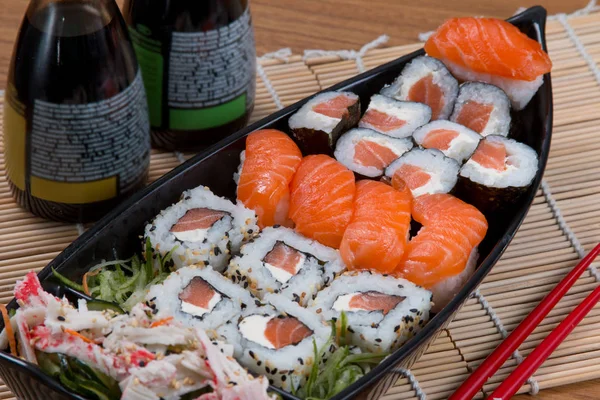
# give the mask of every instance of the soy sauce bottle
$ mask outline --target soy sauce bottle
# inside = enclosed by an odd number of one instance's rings
[[[143,81],[125,23],[114,0],[32,0],[26,12],[13,53],[5,96],[4,125],[5,160],[10,187],[19,204],[39,216],[62,221],[81,222],[95,220],[144,184],[149,166],[150,142],[149,121]]]
[[[125,0],[124,12],[142,71],[148,98],[153,145],[171,150],[196,150],[215,142],[245,126],[254,105],[256,57],[248,0]]]

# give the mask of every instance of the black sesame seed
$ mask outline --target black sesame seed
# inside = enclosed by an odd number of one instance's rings
[[[280,224],[277,224],[273,225],[273,228],[279,228],[282,226]]]
[[[214,252],[215,256],[219,256],[221,253],[222,252],[220,248],[219,247],[215,247],[214,250]]]
[[[356,332],[349,326],[348,325],[347,329],[349,332],[354,333]]]
[[[204,261],[205,266],[208,266],[209,265],[209,261],[207,260]]]
[[[187,196],[186,195],[185,200],[190,200],[191,198],[191,196]]]
[[[302,365],[304,365],[303,359],[302,358],[298,358],[299,363]]]
[[[257,365],[260,366],[262,365],[262,361],[258,360],[260,361],[257,361]]]
[[[276,374],[277,372],[277,368],[274,368],[271,372],[272,374]]]
[[[241,272],[238,270],[235,271],[238,276],[241,276]]]
[[[259,300],[255,300],[255,305],[257,306],[261,306],[262,305],[260,301]]]
[[[288,376],[284,375],[281,377],[281,381],[284,382],[286,381],[287,377]]]
[[[411,325],[408,330],[410,331],[408,332],[412,332],[414,329],[413,325],[412,327]]]
[[[399,283],[398,288],[403,289],[404,287],[401,283],[400,285]]]
[[[155,230],[156,230],[156,226],[154,224],[150,229],[149,231],[152,232]]]
[[[265,366],[265,370],[269,375],[271,372],[271,371],[269,367],[267,366]]]
[[[149,300],[150,302],[154,302],[155,301],[157,297],[154,297]]]
[[[144,367],[146,364],[146,362],[144,361],[140,361],[139,364],[140,367]]]
[[[253,229],[249,229],[247,230],[248,234],[252,234],[253,233]]]
[[[244,303],[241,303],[241,308],[242,310],[246,308],[248,306]]]
[[[60,321],[65,321],[66,320],[63,316],[59,316],[56,318]]]
[[[275,384],[274,383],[273,379],[269,379],[269,384],[271,385]]]
[[[249,353],[249,354],[254,360],[255,356],[254,352],[250,350]]]
[[[158,309],[154,309],[152,312],[152,314],[156,315],[157,314],[159,310]]]
[[[394,327],[394,332],[396,332],[400,329],[400,325]]]
[[[418,310],[413,308],[413,309],[408,310],[413,313],[417,313],[418,311]]]
[[[248,288],[249,285],[248,282],[244,282],[243,286],[245,289]]]
[[[337,320],[337,318],[336,317],[332,317],[332,321],[335,323]]]
[[[375,341],[379,343],[383,342],[382,341],[382,339],[378,338],[376,338]]]

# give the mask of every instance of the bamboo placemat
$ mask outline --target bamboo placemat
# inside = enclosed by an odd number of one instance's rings
[[[600,167],[600,139],[596,130],[600,120],[600,74],[597,63],[600,58],[600,12],[589,15],[553,18],[547,25],[548,46],[555,67],[552,74],[554,89],[554,129],[551,153],[543,185],[523,225],[500,261],[454,320],[410,371],[398,370],[399,380],[382,398],[386,400],[446,398],[468,375],[533,308],[545,295],[600,238],[600,185],[596,185]],[[358,62],[352,58],[357,53],[326,54],[308,58],[279,51],[259,59],[256,106],[251,121],[257,120],[281,108],[353,75],[363,68],[369,69],[420,48],[421,44],[370,50]],[[22,210],[12,200],[6,179],[0,139],[0,302],[10,301],[14,283],[28,271],[41,269],[84,230],[83,226],[45,221]],[[600,308],[595,308],[519,392],[523,393],[600,377]],[[600,275],[593,269],[583,276],[518,351],[488,383],[478,397],[488,394],[517,364],[522,356],[526,356],[600,281]],[[154,150],[152,154],[150,182],[179,164],[191,155]],[[0,386],[0,399],[14,398],[6,386]]]

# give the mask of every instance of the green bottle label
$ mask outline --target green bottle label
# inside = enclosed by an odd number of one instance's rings
[[[137,29],[130,29],[131,38],[142,73],[148,102],[148,106],[151,126],[156,127],[162,126],[163,84],[164,63],[160,41],[151,39],[147,35],[149,29],[143,25],[138,24]]]
[[[149,37],[151,33],[149,28],[138,23],[132,31],[132,38],[142,71],[147,93],[152,126],[177,130],[200,130],[222,126],[243,116],[250,107],[254,99],[256,58],[249,9],[242,16],[227,26],[204,32],[172,32],[166,46],[161,46],[160,42]]]

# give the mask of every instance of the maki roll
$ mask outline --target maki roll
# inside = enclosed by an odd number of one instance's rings
[[[387,167],[385,173],[386,177],[390,178],[392,185],[396,188],[403,188],[405,184],[411,191],[413,196],[417,197],[424,194],[445,193],[452,191],[457,181],[460,164],[455,160],[444,155],[441,151],[433,149],[423,149],[415,148],[402,156]]]
[[[538,155],[531,147],[517,141],[500,136],[491,135],[482,140],[472,156],[461,169],[459,175],[458,194],[466,201],[485,212],[502,210],[516,202],[532,183],[538,169]]]
[[[391,163],[413,147],[412,141],[408,138],[399,139],[378,133],[369,129],[357,128],[349,131],[343,134],[338,141],[334,155],[337,160],[356,173],[366,177],[377,177],[383,175],[385,168]]]
[[[442,151],[446,156],[454,159],[461,163],[470,157],[473,153],[482,137],[476,132],[462,125],[448,121],[434,121],[420,128],[414,132],[413,137],[414,141],[423,148],[430,149],[436,149]]]
[[[371,129],[386,135],[397,138],[403,138],[411,136],[414,130],[430,121],[432,114],[431,109],[428,105],[416,102],[400,101],[381,95],[372,96],[367,110],[359,122],[359,127]]]
[[[310,310],[320,315],[326,320],[334,320],[339,323],[341,319],[341,313],[344,312],[347,318],[347,332],[353,344],[368,352],[387,353],[396,349],[419,331],[429,319],[429,313],[431,306],[431,292],[415,285],[407,280],[385,275],[374,274],[369,272],[347,272],[340,276],[327,288],[320,292],[315,300],[311,303]]]
[[[381,94],[400,100],[416,102],[427,104],[432,110],[432,120],[444,119],[448,119],[453,109],[458,93],[458,82],[450,73],[442,62],[434,58],[426,56],[422,56],[414,59],[408,64],[404,68],[401,73],[391,85],[387,85],[381,90]]]
[[[182,194],[182,200],[162,211],[145,229],[145,238],[150,241],[153,249],[163,257],[168,253],[172,251],[172,258],[177,268],[194,264],[205,265],[211,265],[215,270],[222,271],[226,266],[232,251],[236,252],[240,248],[242,241],[250,238],[258,229],[255,213],[241,205],[234,205],[231,201],[213,194],[208,187],[202,186],[186,191]]]
[[[321,93],[312,98],[290,117],[288,123],[293,135],[299,144],[304,154],[333,154],[333,150],[341,133],[355,126],[360,118],[360,100],[356,94],[349,92],[337,92],[333,91]]]
[[[451,117],[451,121],[461,124],[483,136],[494,135],[508,136],[511,121],[510,110],[510,101],[504,92],[499,88],[492,85],[479,82],[467,82],[460,86],[459,94]]]
[[[249,290],[262,300],[267,293],[278,293],[304,306],[317,292],[337,275],[343,271],[344,266],[337,251],[305,237],[288,228],[283,227],[273,228],[265,228],[260,235],[242,247],[240,256],[234,258],[225,273],[231,280]]]
[[[314,346],[320,350],[330,337],[331,330],[327,323],[317,314],[300,306],[282,295],[270,294],[265,297],[267,304],[254,310],[246,312],[239,320],[233,321],[219,328],[218,332],[226,341],[234,346],[234,353],[239,362],[251,371],[269,378],[269,382],[287,391],[294,391],[304,384],[311,370],[314,359]]]
[[[210,333],[229,320],[239,317],[243,310],[255,308],[255,300],[251,294],[230,281],[210,267],[202,268],[192,266],[182,268],[172,273],[163,283],[151,286],[146,296],[147,304],[152,308],[156,318],[162,319],[172,317],[184,325],[191,328],[198,327]]]

